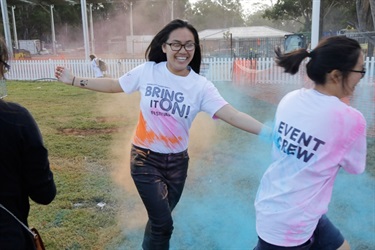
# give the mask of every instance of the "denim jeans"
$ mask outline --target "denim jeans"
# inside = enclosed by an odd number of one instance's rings
[[[280,249],[287,250],[335,250],[339,248],[343,244],[345,239],[339,230],[332,223],[326,215],[322,215],[314,232],[312,237],[304,244],[299,246],[291,247],[281,247],[270,244],[264,241],[258,237],[258,244],[254,250],[282,250]]]
[[[276,246],[268,243],[264,241],[260,238],[258,236],[258,241],[257,246],[253,249],[256,250],[308,250],[310,249],[312,244],[313,244],[313,238],[312,238],[305,243],[299,246],[291,247],[286,247]]]
[[[173,229],[173,220],[171,214],[181,196],[187,175],[189,158],[187,150],[176,154],[163,154],[154,152],[147,149],[140,148],[133,145],[131,151],[131,174],[139,194],[146,208],[148,215],[148,221],[145,230],[142,246],[144,250],[162,250],[169,249],[169,243]]]

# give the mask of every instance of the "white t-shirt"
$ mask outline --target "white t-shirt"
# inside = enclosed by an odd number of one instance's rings
[[[157,64],[153,62],[147,62],[128,72],[119,79],[120,84],[125,93],[131,93],[139,90],[141,95],[139,120],[133,140],[133,144],[140,147],[149,149],[156,152],[165,153],[177,153],[186,150],[188,146],[189,136],[189,130],[194,119],[199,111],[203,111],[212,116],[227,103],[222,97],[212,82],[190,70],[189,75],[184,77],[173,74],[167,69],[166,62],[162,62]]]
[[[94,72],[94,76],[97,78],[103,77],[104,76],[102,71],[101,70],[98,65],[98,58],[94,58],[91,62],[91,65]]]
[[[256,217],[256,227],[259,237],[269,243],[280,246],[295,246],[305,243],[312,235],[321,216],[327,212],[332,193],[333,185],[336,176],[341,166],[346,172],[357,174],[364,172],[366,159],[366,123],[363,116],[360,112],[344,103],[335,97],[324,95],[312,89],[300,89],[287,94],[281,101],[276,112],[273,140],[273,162],[266,171],[261,181],[255,201]]]

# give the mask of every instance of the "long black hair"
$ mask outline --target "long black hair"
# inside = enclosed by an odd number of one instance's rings
[[[360,44],[356,40],[342,36],[333,36],[321,40],[317,46],[313,51],[309,52],[305,49],[299,49],[289,53],[282,54],[279,48],[275,49],[276,55],[276,64],[283,67],[285,72],[292,74],[294,74],[298,72],[301,62],[307,57],[311,58],[307,64],[306,67],[308,77],[317,84],[324,84],[326,81],[326,74],[334,70],[338,70],[342,72],[343,80],[347,79],[351,69],[353,69],[356,65],[361,52]]]
[[[197,31],[191,24],[186,21],[178,19],[175,19],[169,23],[161,30],[157,33],[153,39],[145,52],[145,56],[148,61],[153,61],[157,63],[167,60],[166,54],[163,52],[162,47],[163,45],[169,38],[170,33],[175,30],[181,28],[185,28],[189,29],[192,33],[194,37],[194,42],[196,46],[192,61],[188,64],[195,72],[199,74],[200,70],[201,60],[201,50],[199,42],[199,36]]]

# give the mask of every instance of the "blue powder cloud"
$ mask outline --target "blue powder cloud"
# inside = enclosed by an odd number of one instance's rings
[[[191,157],[186,185],[182,197],[173,214],[175,228],[171,240],[171,250],[196,250],[200,249],[217,250],[234,250],[251,249],[256,245],[257,239],[255,228],[255,213],[253,204],[260,179],[270,162],[271,148],[270,143],[258,137],[236,129],[220,121],[215,121],[214,125],[201,126],[198,130],[204,134],[209,131],[214,134],[208,136],[202,135],[201,140],[192,140],[189,151]],[[329,209],[328,216],[333,223],[339,228],[354,250],[367,249],[375,249],[375,179],[367,173],[360,175],[351,175],[340,170],[334,187],[333,196]],[[218,86],[221,93],[233,106],[246,113],[253,115],[257,107],[265,111],[254,118],[272,123],[276,106],[249,97],[238,91],[231,89],[230,84],[224,83]],[[119,249],[141,249],[144,224],[137,227],[125,228],[124,233],[127,243]],[[197,150],[202,140],[209,140],[208,144]],[[136,202],[140,203],[140,199]]]

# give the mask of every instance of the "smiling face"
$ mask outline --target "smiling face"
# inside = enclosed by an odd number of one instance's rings
[[[174,51],[169,44],[172,43],[177,43],[183,45],[194,43],[195,43],[193,33],[189,29],[185,28],[178,28],[171,32],[167,41],[162,46],[162,51],[166,54],[167,60],[167,67],[171,73],[182,76],[185,76],[189,74],[188,66],[193,58],[196,49],[194,49],[187,51],[184,46],[178,51]]]

